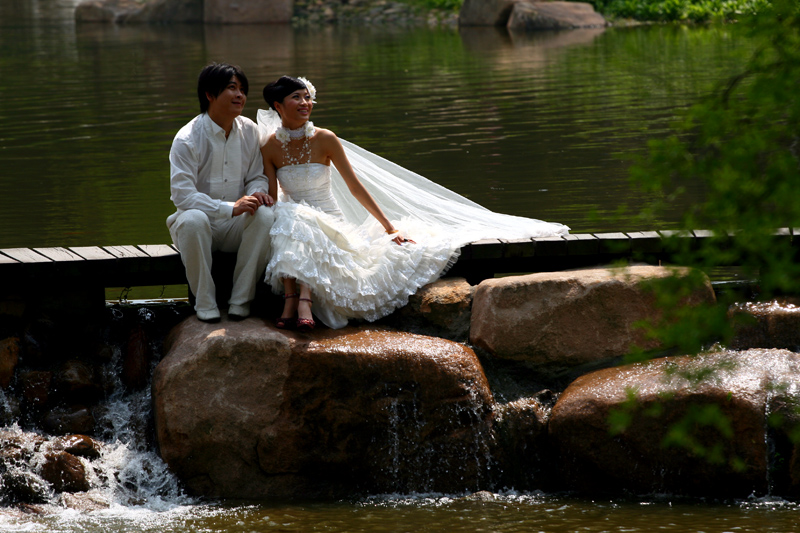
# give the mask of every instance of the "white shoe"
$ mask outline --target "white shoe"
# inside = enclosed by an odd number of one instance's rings
[[[228,312],[228,318],[235,321],[242,320],[246,318],[250,315],[250,304],[248,303],[239,305],[237,304],[230,304]]]
[[[220,314],[219,309],[215,307],[215,308],[208,310],[197,310],[196,313],[198,319],[204,322],[211,323],[215,323],[220,321]]]

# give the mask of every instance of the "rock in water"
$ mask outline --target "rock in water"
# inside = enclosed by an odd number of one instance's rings
[[[309,336],[280,331],[256,319],[212,325],[191,318],[176,326],[166,343],[167,355],[154,372],[153,390],[157,435],[162,457],[193,493],[216,497],[250,498],[342,495],[363,491],[453,491],[477,490],[490,481],[486,478],[492,452],[492,395],[478,359],[469,348],[451,341],[381,329],[320,330]]]
[[[560,455],[561,479],[566,487],[591,493],[643,493],[664,492],[709,497],[745,497],[752,494],[796,495],[800,490],[800,444],[791,440],[800,427],[798,411],[800,404],[800,355],[783,350],[750,350],[745,352],[719,352],[696,357],[664,358],[645,363],[597,371],[577,378],[561,395],[551,413],[549,429],[553,447]],[[621,421],[628,421],[614,433],[611,429]]]

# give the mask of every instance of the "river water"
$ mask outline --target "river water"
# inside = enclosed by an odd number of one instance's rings
[[[75,0],[1,0],[0,19],[0,248],[169,243],[164,219],[172,210],[168,192],[167,156],[173,133],[196,114],[195,76],[209,60],[236,62],[248,73],[252,87],[245,115],[255,118],[262,85],[284,73],[309,77],[319,90],[314,122],[498,211],[562,222],[578,232],[660,229],[641,226],[635,217],[614,216],[620,205],[641,206],[645,198],[628,186],[627,171],[631,155],[641,154],[648,139],[664,135],[677,114],[716,82],[739,69],[753,46],[733,27],[661,26],[516,35],[493,29],[293,28],[282,26],[221,27],[198,25],[115,26],[73,23]],[[85,513],[70,509],[56,496],[40,516],[9,508],[0,512],[0,530],[42,532],[464,531],[786,532],[799,530],[797,505],[767,496],[732,502],[685,502],[663,495],[612,501],[582,499],[559,494],[500,492],[487,501],[464,500],[464,495],[385,495],[340,502],[211,502],[188,499],[152,450],[125,431],[130,419],[150,416],[148,397],[120,397],[112,412],[119,428],[106,436],[102,464],[108,473],[91,490],[106,508]],[[681,206],[660,224],[666,229],[679,217]]]

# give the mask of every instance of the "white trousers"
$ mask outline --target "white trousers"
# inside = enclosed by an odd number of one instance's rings
[[[174,221],[170,220],[169,229],[174,243],[180,251],[190,289],[196,298],[195,311],[210,311],[217,309],[216,288],[211,273],[212,251],[237,252],[237,259],[234,272],[232,293],[228,305],[243,305],[254,299],[257,281],[263,279],[270,252],[270,230],[274,220],[273,209],[262,205],[256,211],[254,215],[244,214],[228,219],[212,220],[202,211],[193,209],[178,213]]]

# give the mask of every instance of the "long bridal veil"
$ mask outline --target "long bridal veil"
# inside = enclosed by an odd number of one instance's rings
[[[430,227],[436,227],[449,236],[454,246],[459,247],[474,241],[489,238],[516,239],[562,235],[568,234],[569,228],[561,224],[493,212],[466,198],[426,178],[341,138],[346,154],[356,174],[390,220],[397,221],[410,220],[418,221]],[[368,224],[370,215],[350,193],[344,181],[335,168],[331,168],[333,194],[346,218],[357,225]],[[280,126],[280,119],[274,111],[260,109],[257,116],[263,145],[271,134]]]

